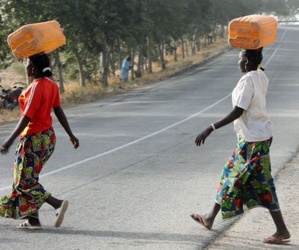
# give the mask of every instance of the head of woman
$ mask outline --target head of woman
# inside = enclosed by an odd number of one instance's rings
[[[259,49],[252,50],[250,49],[242,50],[239,55],[240,60],[239,60],[238,64],[239,64],[240,71],[244,73],[247,72],[249,72],[253,70],[257,70],[263,59],[263,57],[262,52],[263,48],[259,48]]]
[[[48,54],[41,53],[29,57],[27,63],[27,75],[36,79],[39,78],[50,77],[52,76],[52,72],[50,66],[50,61],[48,56],[46,55]]]

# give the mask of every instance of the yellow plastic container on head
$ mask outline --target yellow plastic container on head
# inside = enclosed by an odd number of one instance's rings
[[[262,15],[248,15],[231,20],[229,24],[229,33],[228,42],[231,46],[235,48],[252,49],[257,49],[264,46],[274,43],[277,37],[277,21],[274,17]]]
[[[25,25],[15,31],[8,36],[7,41],[14,55],[18,59],[22,59],[42,52],[49,53],[58,48],[66,43],[66,38],[59,24],[55,19],[51,21],[43,22]]]

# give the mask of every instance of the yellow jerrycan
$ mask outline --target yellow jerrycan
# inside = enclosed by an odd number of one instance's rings
[[[59,23],[55,20],[51,20],[51,21],[29,24],[23,26],[18,29],[9,35],[7,39],[8,44],[12,51],[14,55],[17,59],[22,59],[42,52],[49,53],[58,48],[66,43],[66,38],[61,28]]]
[[[274,43],[277,37],[277,21],[274,17],[263,15],[248,15],[231,20],[229,24],[229,33],[228,42],[231,46],[235,48],[252,49],[257,49],[264,46]]]

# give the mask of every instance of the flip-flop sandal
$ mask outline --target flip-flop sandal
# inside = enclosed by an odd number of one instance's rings
[[[62,203],[60,208],[56,209],[56,220],[54,225],[56,228],[60,227],[63,221],[66,210],[67,211],[69,203],[68,200],[64,200]]]
[[[203,218],[199,215],[195,214],[192,214],[190,215],[192,219],[204,227],[209,230],[211,230],[211,227],[208,227],[204,222]]]
[[[270,236],[266,238],[262,241],[265,243],[270,244],[288,244],[290,241],[290,239],[288,238],[283,239],[279,239],[273,236]]]
[[[17,229],[21,229],[34,230],[38,230],[42,229],[42,226],[35,226],[30,224],[29,220],[26,220],[26,221],[22,223],[17,226]]]

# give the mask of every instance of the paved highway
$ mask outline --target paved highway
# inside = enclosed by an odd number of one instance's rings
[[[210,136],[203,147],[196,147],[194,141],[199,132],[231,111],[231,92],[241,75],[237,66],[239,50],[233,49],[212,60],[207,63],[173,78],[150,85],[140,89],[66,110],[67,115],[74,132],[80,140],[80,148],[74,151],[60,125],[55,121],[55,128],[58,138],[56,151],[43,170],[40,182],[56,197],[69,200],[70,206],[61,229],[54,229],[55,211],[46,203],[39,212],[44,229],[38,232],[18,231],[15,226],[20,222],[9,219],[0,219],[0,249],[87,250],[101,249],[110,250],[194,250],[202,249],[220,235],[235,219],[223,222],[219,215],[215,222],[214,231],[203,230],[189,217],[190,213],[207,211],[212,205],[222,166],[233,151],[236,141],[232,125],[219,129]],[[273,174],[277,173],[294,155],[299,145],[299,52],[298,48],[299,26],[281,26],[276,44],[264,48],[264,66],[270,81],[268,96],[268,109],[275,127],[272,155]],[[0,196],[9,193],[12,177],[13,149],[8,155],[0,157]],[[0,137],[1,141],[13,130],[15,122],[0,127]]]

